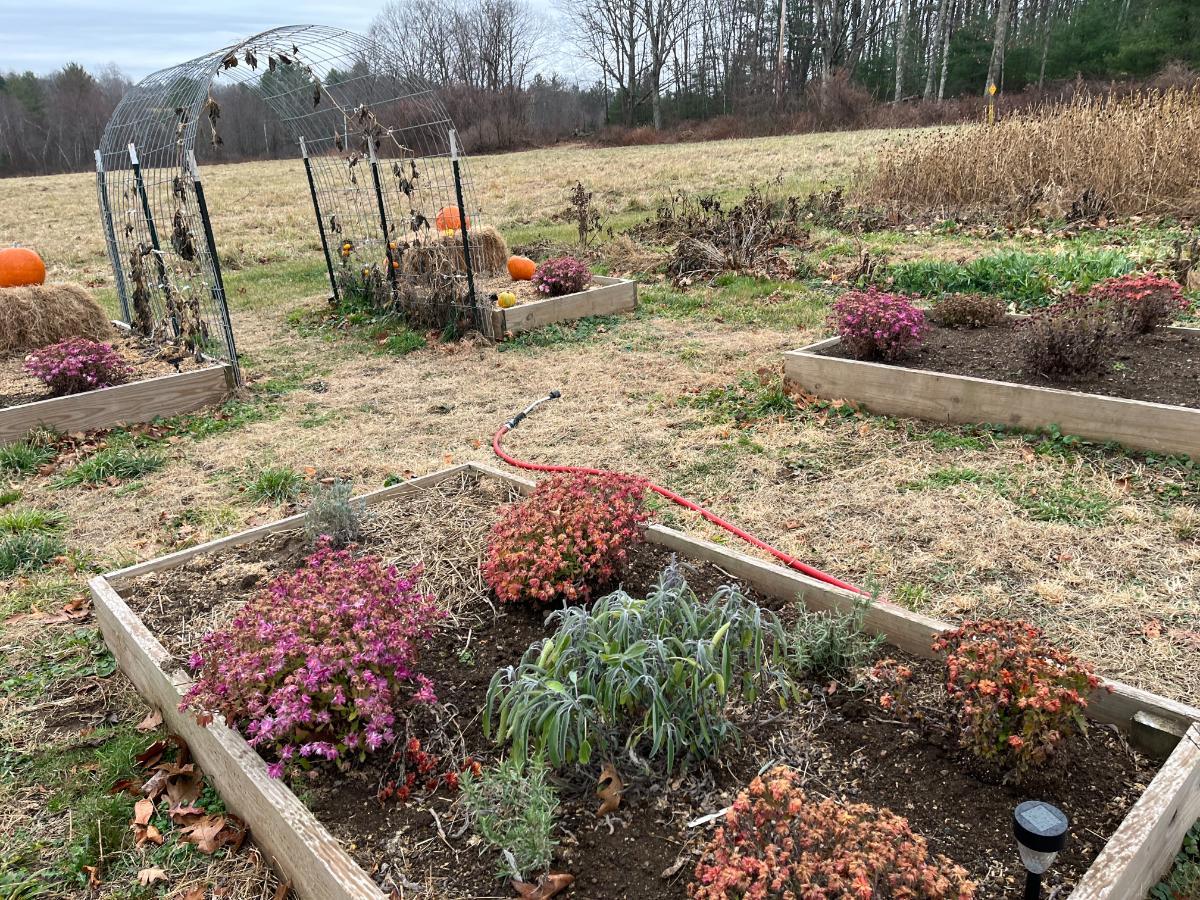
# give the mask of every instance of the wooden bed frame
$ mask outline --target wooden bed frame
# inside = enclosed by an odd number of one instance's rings
[[[198,555],[243,545],[277,533],[302,528],[302,515],[295,516],[96,577],[89,582],[97,617],[109,649],[146,700],[162,713],[166,727],[186,740],[195,759],[214,783],[229,809],[247,822],[256,841],[300,897],[306,900],[387,900],[369,876],[282,781],[269,777],[264,762],[240,735],[218,720],[203,728],[177,707],[191,680],[184,671],[172,670],[168,652],[121,597],[135,577],[175,567]],[[1168,869],[1188,828],[1200,815],[1200,710],[1120,683],[1104,682],[1090,698],[1089,718],[1118,726],[1130,742],[1166,761],[1071,894],[1069,900],[1139,900]],[[764,595],[802,600],[812,610],[848,611],[857,603],[856,595],[787,569],[657,524],[645,530],[647,540],[693,558],[709,561]],[[900,649],[924,657],[931,657],[931,639],[951,625],[890,604],[876,602],[866,611],[865,628]],[[368,506],[426,489],[448,479],[470,474],[498,480],[526,494],[534,483],[475,463],[465,463],[361,496]]]

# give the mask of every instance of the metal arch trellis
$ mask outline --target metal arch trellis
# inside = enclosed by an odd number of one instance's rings
[[[457,150],[453,124],[435,89],[402,76],[393,62],[364,36],[336,28],[304,25],[281,27],[148,76],[125,95],[108,124],[96,155],[99,204],[123,318],[134,330],[158,342],[181,342],[192,352],[227,359],[237,371],[237,355],[219,260],[194,151],[197,140],[207,140],[216,151],[221,144],[220,104],[213,89],[236,84],[252,90],[289,131],[303,160],[334,301],[347,290],[360,291],[376,304],[443,326],[469,323],[490,335],[490,306],[475,296],[473,275],[489,264],[477,245],[481,215],[465,164]]]

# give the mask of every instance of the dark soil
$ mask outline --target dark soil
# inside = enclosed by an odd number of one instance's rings
[[[1059,804],[1072,819],[1072,842],[1047,876],[1047,890],[1069,891],[1152,777],[1154,768],[1131,752],[1113,731],[1098,725],[1064,750],[1060,766],[1036,783],[1015,788],[976,766],[949,735],[939,665],[924,660],[906,660],[915,670],[908,712],[884,711],[874,702],[883,687],[811,684],[803,702],[782,712],[772,703],[732,710],[743,736],[717,759],[669,779],[638,773],[628,759],[615,760],[627,785],[620,809],[603,819],[596,819],[598,762],[557,776],[559,849],[552,868],[576,875],[574,887],[558,896],[596,898],[683,898],[699,852],[716,827],[712,822],[689,828],[687,822],[724,809],[758,772],[780,762],[800,768],[809,793],[888,807],[907,818],[932,850],[967,868],[982,898],[1013,897],[1023,873],[1011,834],[1011,811],[1022,799],[1039,798]],[[292,787],[386,892],[399,887],[403,896],[462,897],[512,897],[515,891],[497,876],[497,856],[469,830],[447,789],[417,790],[407,802],[379,799],[381,787],[403,779],[402,760],[382,752],[366,765],[346,773],[326,770],[296,777]],[[440,706],[413,716],[397,750],[412,736],[455,766],[468,756],[488,765],[501,754],[483,735],[481,715],[488,685],[495,670],[517,663],[526,648],[548,634],[544,611],[497,605],[477,593],[455,608],[455,625],[442,631],[421,653],[421,669],[434,680]],[[275,537],[141,579],[131,595],[135,610],[178,658],[195,645],[199,633],[226,617],[270,577],[302,559],[304,542],[294,535]],[[449,511],[436,514],[445,523],[467,509],[471,526],[455,537],[469,555],[480,553],[499,498],[484,483],[438,500]],[[665,550],[647,545],[635,551],[620,586],[635,595],[645,593],[671,558]],[[381,527],[395,528],[403,501],[394,501],[368,531],[363,547],[387,558],[391,549]],[[700,594],[709,594],[731,580],[712,564],[685,561],[689,584]],[[405,529],[410,553],[433,552],[412,527]]]
[[[165,351],[161,348],[114,327],[112,337],[108,340],[132,369],[131,382],[206,367],[209,363],[197,364],[190,355],[172,362],[166,357],[174,358],[178,355],[172,350]],[[50,399],[53,395],[42,382],[24,371],[25,353],[0,354],[0,409],[41,400]]]
[[[1108,366],[1096,374],[1054,380],[1026,368],[1020,342],[1019,327],[1011,321],[978,329],[956,329],[933,326],[920,349],[896,364],[903,367],[1096,394],[1200,409],[1200,334],[1186,334],[1160,329],[1147,335],[1136,335],[1124,341]],[[844,346],[840,343],[820,353],[831,357],[850,358]]]

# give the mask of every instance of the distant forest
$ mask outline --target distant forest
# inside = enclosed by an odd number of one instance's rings
[[[998,113],[1067,98],[1071,93],[1195,82],[1200,63],[1200,2],[1193,0],[564,0],[554,19],[523,0],[392,0],[371,25],[371,34],[392,69],[440,85],[469,152],[508,150],[576,139],[618,144],[815,130],[931,124],[979,117],[989,84],[996,85]],[[0,176],[90,169],[105,123],[131,82],[115,67],[92,73],[75,63],[47,75],[10,72],[0,76]],[[292,156],[296,150],[278,122],[264,126],[260,103],[246,86],[215,87],[224,110],[222,160]],[[586,60],[596,79],[585,85],[568,84],[547,62],[558,51]]]

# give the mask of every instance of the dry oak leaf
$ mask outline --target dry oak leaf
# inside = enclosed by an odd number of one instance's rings
[[[77,622],[88,617],[91,612],[91,603],[86,597],[80,596],[73,599],[63,606],[58,612],[44,614],[39,618],[44,624],[61,624]]]
[[[512,885],[521,900],[547,900],[569,887],[575,881],[575,876],[568,873],[547,873],[535,885],[513,878]]]
[[[160,882],[164,882],[168,880],[166,872],[162,868],[154,867],[141,869],[137,874],[137,880],[140,885],[145,886],[150,886]]]
[[[166,748],[167,744],[166,740],[157,740],[150,745],[146,750],[134,757],[144,768],[151,768],[160,760]]]
[[[206,816],[180,829],[184,842],[195,844],[198,850],[203,853],[211,854],[224,844],[222,833],[225,827],[225,816]]]
[[[136,725],[136,731],[144,733],[153,730],[163,723],[162,713],[157,709],[152,709],[141,722]]]
[[[150,799],[141,799],[135,803],[133,825],[144,826],[148,825],[154,813],[155,807],[154,801]]]
[[[206,891],[204,886],[197,886],[188,890],[179,900],[205,900],[206,896]]]
[[[135,832],[135,842],[136,846],[141,846],[146,843],[151,843],[161,847],[165,839],[157,827],[151,824],[143,826],[134,824],[130,826]]]
[[[98,873],[100,868],[97,866],[83,866],[83,871],[87,873],[88,877],[88,887],[94,890],[99,888],[102,883]]]
[[[623,781],[612,763],[605,763],[601,771],[596,794],[601,798],[602,802],[596,813],[596,818],[601,818],[616,810],[620,805],[624,788]]]

